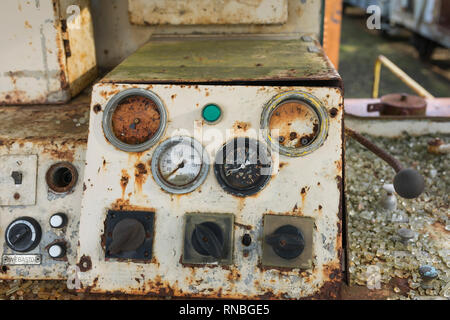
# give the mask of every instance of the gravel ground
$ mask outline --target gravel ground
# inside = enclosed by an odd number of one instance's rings
[[[380,287],[384,287],[389,283],[392,290],[390,299],[415,299],[426,296],[450,298],[450,244],[449,195],[450,177],[447,171],[450,156],[435,156],[427,153],[427,144],[431,136],[411,137],[406,136],[402,139],[370,138],[378,145],[384,148],[408,166],[416,168],[426,177],[426,191],[418,199],[412,200],[398,199],[397,211],[389,212],[383,210],[379,204],[381,197],[383,184],[391,182],[395,173],[384,162],[352,140],[348,140],[346,149],[347,201],[349,221],[350,267],[351,281],[353,285]],[[131,296],[114,297],[71,292],[67,290],[65,281],[28,281],[24,280],[0,281],[0,299],[20,300],[27,299],[56,299],[60,300],[101,299],[136,299]],[[439,272],[438,278],[434,281],[432,289],[423,290],[418,272],[419,266],[427,264],[434,266]],[[415,233],[415,238],[405,246],[398,240],[397,231],[401,228],[411,228]],[[448,143],[450,136],[439,136]]]

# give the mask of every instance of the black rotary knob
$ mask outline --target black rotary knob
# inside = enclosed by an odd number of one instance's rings
[[[27,252],[32,250],[37,247],[40,242],[42,234],[41,228],[39,224],[35,219],[28,217],[22,217],[15,220],[8,226],[6,230],[5,235],[6,244],[13,250],[19,252]]]
[[[275,232],[270,235],[266,236],[265,240],[267,244],[271,245],[275,253],[280,257],[288,260],[296,258],[303,252],[305,245],[304,237],[299,229],[291,225],[285,225],[275,230]]]
[[[146,235],[145,229],[143,225],[139,220],[127,218],[122,220],[116,224],[113,230],[112,235],[112,242],[109,246],[109,253],[113,255],[122,253],[123,252],[130,252],[135,251],[144,243]]]
[[[223,232],[219,225],[215,223],[211,222],[204,222],[196,225],[191,237],[192,244],[195,250],[200,254],[206,256],[211,256],[217,259],[223,258],[224,244],[224,239]]]

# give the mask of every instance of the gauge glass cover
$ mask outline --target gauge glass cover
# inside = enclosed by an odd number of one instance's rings
[[[301,91],[290,91],[278,95],[271,99],[264,108],[261,117],[261,127],[266,133],[266,140],[272,149],[286,156],[295,157],[303,156],[310,153],[320,147],[326,139],[329,123],[328,115],[326,110],[318,99],[312,95]]]
[[[115,146],[124,151],[133,152],[140,152],[148,149],[156,143],[161,137],[167,124],[167,112],[162,102],[158,96],[150,91],[135,88],[123,91],[114,96],[107,104],[103,117],[103,128],[107,139]]]
[[[190,137],[182,136],[178,136],[169,139],[160,144],[153,155],[152,162],[152,173],[157,183],[165,190],[171,193],[180,194],[191,192],[201,185],[206,178],[209,168],[209,159],[207,153],[198,141]]]
[[[219,183],[224,190],[232,194],[243,197],[251,195],[256,193],[263,189],[270,179],[272,172],[272,162],[270,153],[265,144],[253,139],[240,137],[234,139],[222,147],[217,155],[214,170],[216,177]]]

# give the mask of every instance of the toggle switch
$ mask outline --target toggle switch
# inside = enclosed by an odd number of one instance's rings
[[[228,264],[232,264],[233,238],[233,233],[234,217],[232,214],[188,213],[185,216],[185,229],[184,244],[182,260],[183,264],[206,264],[211,263]]]
[[[14,180],[14,184],[17,185],[21,185],[22,183],[23,176],[22,172],[18,171],[13,171],[11,174],[11,176]]]

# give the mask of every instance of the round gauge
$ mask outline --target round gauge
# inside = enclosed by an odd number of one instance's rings
[[[261,128],[267,130],[266,139],[273,149],[286,156],[295,157],[306,155],[315,150],[322,145],[327,135],[328,129],[328,116],[326,110],[318,99],[310,94],[299,91],[290,91],[278,95],[271,99],[264,108],[261,118]]]
[[[6,230],[5,235],[6,244],[13,250],[19,252],[27,252],[33,250],[39,243],[41,239],[42,234],[40,225],[35,219],[28,217],[23,217],[15,220],[8,226]]]
[[[235,139],[224,145],[217,155],[214,167],[214,172],[219,183],[224,190],[232,194],[243,197],[252,195],[263,189],[270,179],[272,172],[272,162],[270,153],[266,146],[262,143],[256,140],[244,137],[235,138]]]
[[[167,112],[162,102],[158,96],[152,92],[147,90],[134,88],[120,92],[111,99],[106,106],[103,118],[103,127],[106,138],[115,146],[123,151],[132,152],[140,152],[148,149],[159,141],[165,129],[167,122]]]
[[[182,194],[190,192],[194,190],[201,185],[206,178],[209,168],[209,158],[206,151],[198,141],[190,137],[184,136],[178,136],[169,139],[161,143],[154,152],[152,159],[152,173],[157,183],[165,190],[171,193],[178,194]]]

